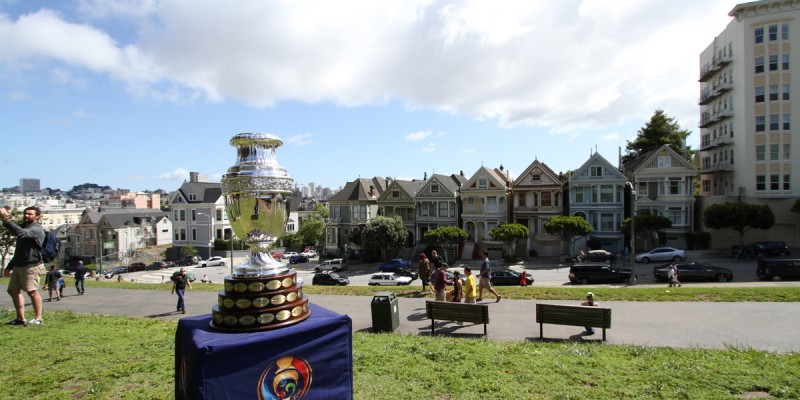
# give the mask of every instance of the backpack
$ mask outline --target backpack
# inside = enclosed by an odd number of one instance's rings
[[[42,259],[45,263],[53,261],[58,255],[61,247],[61,243],[59,239],[52,233],[46,230],[44,241],[41,247],[41,255]]]

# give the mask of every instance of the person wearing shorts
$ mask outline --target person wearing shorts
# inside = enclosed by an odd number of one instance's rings
[[[479,272],[478,295],[477,301],[482,301],[483,290],[486,290],[496,296],[496,302],[499,302],[501,300],[502,296],[498,294],[492,286],[490,279],[491,277],[490,263],[488,255],[488,251],[483,251],[484,259]]]
[[[9,220],[10,212],[8,208],[0,208],[0,218],[4,227],[13,235],[17,237],[16,247],[14,256],[4,270],[3,274],[10,277],[7,290],[13,301],[16,311],[16,319],[8,322],[9,325],[42,325],[42,299],[39,293],[40,281],[40,276],[44,271],[43,259],[41,254],[45,236],[44,229],[37,223],[41,216],[41,210],[37,207],[27,207],[23,213],[23,223],[21,227]],[[25,321],[25,304],[22,291],[26,292],[30,298],[34,312],[34,319]]]

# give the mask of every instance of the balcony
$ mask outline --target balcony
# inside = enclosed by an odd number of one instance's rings
[[[711,63],[704,65],[701,69],[700,73],[699,82],[707,82],[714,74],[720,70],[729,63],[733,61],[733,57],[730,55],[720,57],[714,57]]]
[[[699,124],[699,128],[706,128],[711,126],[725,119],[733,116],[733,111],[729,109],[725,109],[727,110],[717,111],[710,115],[705,114]]]
[[[735,143],[733,139],[729,137],[719,137],[701,144],[701,150],[710,150],[722,146],[731,144]]]
[[[702,95],[698,103],[700,105],[706,105],[710,103],[721,95],[733,89],[733,84],[728,82],[716,86]]]
[[[734,171],[734,166],[730,162],[724,161],[723,162],[719,162],[705,166],[701,166],[701,173],[727,172]]]

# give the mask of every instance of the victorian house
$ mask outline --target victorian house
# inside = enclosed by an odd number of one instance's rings
[[[191,245],[197,249],[200,256],[204,258],[210,258],[215,239],[231,240],[233,236],[232,229],[225,210],[224,198],[220,183],[203,182],[198,173],[192,173],[190,181],[184,182],[181,186],[170,198],[170,206],[173,225],[173,258],[178,256],[181,247]]]
[[[416,242],[421,245],[426,232],[442,226],[461,226],[460,219],[461,210],[460,195],[461,186],[468,181],[462,173],[455,175],[433,174],[426,179],[414,199],[416,206]],[[447,259],[457,258],[455,254],[448,254]]]
[[[341,255],[345,254],[348,246],[352,246],[350,237],[355,234],[371,219],[378,215],[378,199],[386,188],[386,181],[378,176],[371,179],[361,178],[347,183],[344,188],[339,191],[328,199],[329,218],[326,222],[326,236],[325,247],[326,251]]]
[[[392,180],[387,178],[387,189],[378,197],[378,215],[389,217],[400,217],[407,232],[407,238],[405,247],[412,248],[416,242],[416,210],[415,197],[425,182],[421,180]],[[401,256],[407,258],[411,257],[410,251]]]
[[[633,206],[635,215],[655,215],[667,217],[672,223],[672,227],[664,230],[665,237],[657,242],[651,241],[640,241],[638,234],[635,241],[637,250],[641,250],[661,244],[678,248],[687,248],[686,236],[693,231],[695,197],[693,195],[695,178],[698,172],[696,168],[668,145],[664,145],[659,149],[645,153],[637,158],[624,164],[623,170],[625,174],[635,187]]]
[[[167,213],[157,209],[123,209],[95,210],[87,207],[83,213],[79,222],[67,232],[68,241],[63,253],[69,258],[79,257],[89,262],[98,263],[114,260],[123,260],[127,257],[132,257],[138,250],[149,247],[170,245],[172,241],[172,223]]]
[[[496,169],[491,169],[481,166],[461,187],[461,195],[463,208],[462,217],[462,227],[469,235],[462,257],[479,258],[484,250],[489,251],[491,258],[498,258],[502,256],[503,243],[491,240],[488,232],[497,225],[508,222],[507,215],[506,196],[510,186],[510,178],[502,166]]]
[[[628,181],[627,177],[598,153],[595,152],[569,179],[569,215],[582,216],[591,224],[594,230],[584,241],[579,240],[574,243],[574,248],[568,250],[568,254],[574,254],[589,247],[590,242],[596,243],[596,247],[617,253],[624,249],[624,236],[619,229],[624,219],[624,199],[625,187]]]
[[[563,214],[563,189],[562,176],[551,170],[548,166],[537,159],[526,168],[521,175],[514,180],[511,191],[513,221],[527,227],[530,231],[530,236],[523,247],[521,243],[516,248],[518,256],[527,256],[531,254],[548,257],[558,256],[562,254],[562,242],[559,236],[548,234],[544,229],[544,223],[549,219]]]

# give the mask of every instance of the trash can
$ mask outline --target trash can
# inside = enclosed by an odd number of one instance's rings
[[[374,295],[371,306],[373,328],[373,332],[392,332],[399,327],[399,310],[397,297],[391,292],[379,292]]]

